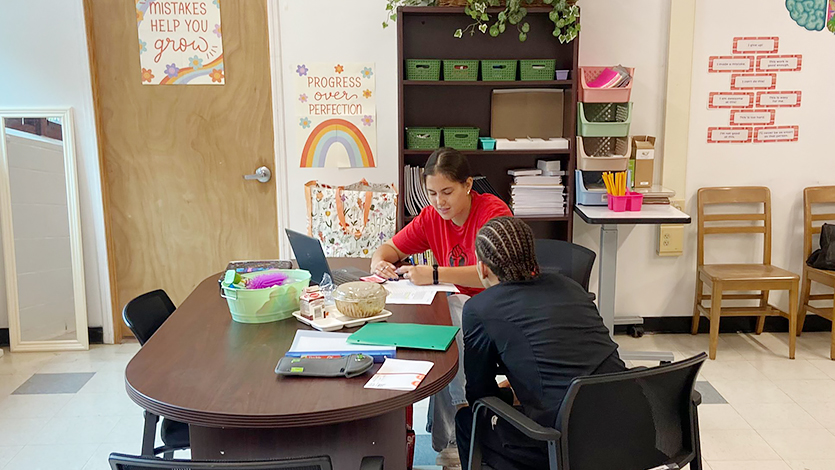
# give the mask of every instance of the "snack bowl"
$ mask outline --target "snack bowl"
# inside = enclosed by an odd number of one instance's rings
[[[349,282],[341,285],[336,289],[332,295],[337,309],[344,315],[354,318],[365,318],[377,315],[384,309],[388,292],[382,285],[375,283],[374,282]]]

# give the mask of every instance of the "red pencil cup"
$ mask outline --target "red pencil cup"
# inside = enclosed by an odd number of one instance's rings
[[[627,195],[623,196],[616,196],[609,194],[608,197],[608,208],[615,212],[623,212],[627,210],[628,202],[630,196]]]
[[[630,192],[624,197],[628,198],[627,205],[627,211],[640,211],[642,207],[643,194],[634,192]]]

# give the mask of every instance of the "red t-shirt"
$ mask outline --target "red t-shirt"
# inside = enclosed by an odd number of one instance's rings
[[[459,227],[450,220],[444,220],[432,206],[425,207],[417,217],[392,238],[393,243],[402,253],[415,254],[431,249],[439,265],[446,267],[470,266],[476,264],[475,239],[478,231],[487,221],[500,216],[512,216],[510,209],[502,200],[491,194],[480,194],[473,191],[471,209],[465,224]],[[484,289],[458,286],[462,294],[473,296]]]

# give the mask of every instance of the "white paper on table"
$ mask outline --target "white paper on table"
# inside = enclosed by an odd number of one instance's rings
[[[418,286],[408,280],[401,280],[399,281],[390,281],[383,285],[389,292],[386,302],[390,304],[420,304],[427,305],[431,304],[435,296],[439,292],[447,292],[458,293],[459,291],[455,285],[443,283],[436,285]]]
[[[384,363],[375,375],[365,384],[364,388],[409,391],[415,390],[435,363],[428,361],[422,361],[393,359],[387,358]]]

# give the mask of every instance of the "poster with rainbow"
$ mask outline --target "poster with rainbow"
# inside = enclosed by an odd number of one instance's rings
[[[300,155],[300,168],[350,168],[375,167],[376,143],[376,108],[374,63],[347,63],[335,62],[331,63],[305,63],[295,64],[292,73],[296,78],[295,102],[297,119],[297,143]]]
[[[190,2],[147,0],[135,0],[139,45],[141,83],[145,85],[223,85],[225,80],[220,13],[220,0],[205,0]]]

